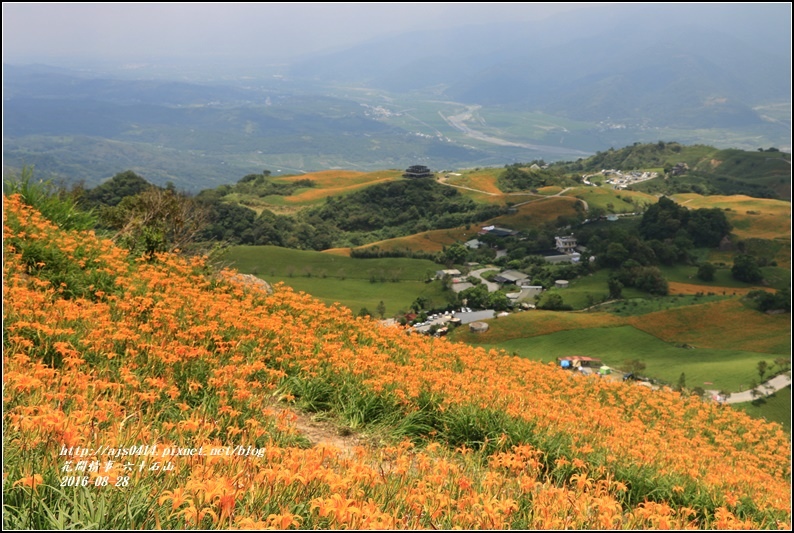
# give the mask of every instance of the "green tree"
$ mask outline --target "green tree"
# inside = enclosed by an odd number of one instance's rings
[[[378,304],[376,310],[380,318],[383,319],[385,315],[386,311],[386,307],[383,301],[381,300]]]
[[[468,248],[464,245],[460,243],[454,243],[449,246],[444,248],[443,255],[444,263],[449,267],[455,264],[461,264],[465,262],[468,255]]]
[[[768,363],[764,360],[758,361],[757,368],[759,376],[760,379],[763,380],[766,373],[768,369]]]
[[[572,309],[570,305],[565,304],[562,296],[556,293],[552,293],[547,295],[538,306],[540,309],[551,310],[568,310]]]
[[[713,281],[715,277],[716,270],[716,266],[708,262],[705,262],[700,264],[698,268],[697,275],[698,279],[705,281]]]
[[[731,270],[733,277],[738,280],[749,283],[758,283],[764,278],[757,261],[753,256],[745,254],[739,254],[734,259],[734,263]]]
[[[629,257],[629,252],[624,245],[618,242],[613,242],[608,245],[606,253],[603,259],[603,261],[607,266],[616,268],[621,266]]]
[[[460,301],[465,300],[467,306],[474,308],[485,309],[489,307],[490,300],[487,287],[484,284],[468,288],[460,292],[458,296]]]
[[[144,192],[154,186],[133,171],[129,170],[115,175],[109,180],[96,187],[86,190],[82,196],[81,201],[87,205],[92,207],[105,206],[117,206],[125,198],[135,196]]]
[[[506,310],[510,308],[510,301],[504,293],[500,291],[496,291],[489,294],[488,301],[488,307],[498,311]]]
[[[691,236],[696,247],[717,247],[723,238],[730,233],[732,227],[727,218],[723,210],[718,208],[703,208],[692,210],[689,214],[686,226],[687,233]]]
[[[622,291],[623,285],[617,277],[612,276],[608,279],[609,299],[622,299]]]
[[[686,379],[685,374],[686,373],[682,372],[679,377],[678,380],[675,390],[679,391],[683,391],[686,387]]]
[[[414,312],[418,313],[423,310],[427,308],[429,301],[427,297],[422,296],[418,296],[413,302],[410,307]]]
[[[759,386],[757,382],[754,380],[750,382],[750,393],[754,400],[757,399],[762,396],[762,392],[759,390]]]

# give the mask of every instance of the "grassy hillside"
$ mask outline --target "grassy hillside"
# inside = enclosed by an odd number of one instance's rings
[[[268,246],[234,246],[227,250],[221,260],[242,273],[258,275],[271,283],[281,282],[297,291],[303,291],[328,304],[338,303],[356,312],[364,308],[375,314],[378,305],[382,300],[386,308],[386,316],[391,316],[400,311],[407,311],[414,300],[420,296],[426,297],[432,306],[446,307],[448,295],[442,291],[440,282],[426,283],[433,273],[443,267],[428,259],[382,258],[363,259],[318,252],[297,250]]]
[[[614,368],[624,367],[627,360],[639,360],[647,365],[643,373],[670,384],[676,384],[681,374],[685,373],[687,386],[732,391],[746,390],[753,379],[758,380],[756,369],[758,361],[771,359],[768,354],[731,350],[718,350],[702,348],[692,349],[683,348],[663,341],[632,326],[620,326],[609,328],[576,329],[537,337],[517,339],[484,346],[488,348],[499,348],[524,357],[535,358],[545,362],[554,362],[556,358],[571,355],[584,355],[601,359],[607,365]],[[536,354],[543,354],[539,359]]]
[[[790,268],[791,244],[791,203],[782,200],[762,199],[742,195],[728,196],[703,196],[695,194],[680,194],[672,197],[675,201],[692,209],[705,207],[723,209],[729,221],[733,227],[732,233],[741,239],[762,239],[768,241],[772,249],[764,251],[764,255],[771,256],[780,264]]]
[[[393,181],[401,177],[402,171],[388,170],[370,173],[351,171],[328,171],[314,172],[291,176],[273,178],[272,182],[288,184],[298,181],[309,180],[314,183],[313,187],[300,189],[289,195],[270,195],[262,197],[256,194],[246,193],[231,193],[224,196],[223,200],[242,204],[259,212],[263,209],[267,209],[276,213],[288,214],[295,213],[304,208],[321,204],[328,197],[342,196],[362,189],[372,185]]]
[[[638,359],[646,363],[648,375],[674,384],[682,371],[690,378],[692,387],[711,381],[712,387],[739,390],[757,378],[757,363],[761,360],[773,361],[776,357],[789,356],[790,336],[790,317],[786,315],[767,315],[745,307],[737,298],[711,297],[669,297],[652,300],[629,300],[607,307],[603,311],[584,313],[565,313],[545,311],[529,311],[490,321],[490,328],[486,333],[475,334],[463,329],[457,330],[452,337],[456,340],[492,348],[500,348],[528,357],[549,361],[565,355],[585,355],[602,358],[609,365],[621,368],[626,360]],[[558,292],[567,296],[565,290]]]
[[[780,427],[692,397],[597,379],[578,378],[549,365],[387,328],[281,287],[271,295],[226,273],[215,273],[202,262],[164,254],[136,262],[110,243],[91,234],[59,229],[12,197],[4,199],[4,443],[4,528],[202,529],[257,528],[514,529],[791,528],[790,441]],[[296,408],[323,415],[349,431],[365,431],[365,445],[347,451],[315,445],[298,429]],[[154,446],[153,450],[130,450],[133,446]]]
[[[780,152],[734,150],[722,150],[701,144],[688,146],[673,142],[669,143],[660,142],[651,144],[635,144],[618,149],[611,149],[574,163],[557,163],[561,168],[571,171],[598,172],[604,169],[634,170],[647,169],[669,169],[682,162],[689,167],[684,174],[661,180],[655,179],[632,186],[634,190],[652,193],[663,193],[668,194],[685,190],[705,190],[712,194],[748,194],[761,197],[778,197],[787,199],[791,197],[791,154]]]

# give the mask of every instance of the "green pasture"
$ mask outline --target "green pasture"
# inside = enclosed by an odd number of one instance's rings
[[[766,397],[750,402],[732,404],[731,407],[746,412],[747,414],[756,418],[762,418],[768,421],[780,423],[788,433],[791,433],[791,396],[792,394],[791,385]]]
[[[635,212],[637,209],[632,200],[640,204],[646,205],[654,203],[655,199],[652,199],[646,195],[624,191],[615,190],[607,187],[585,187],[572,188],[563,195],[568,196],[573,196],[581,199],[587,202],[589,208],[598,207],[610,213],[628,213]]]
[[[760,267],[764,278],[764,282],[770,286],[771,288],[780,290],[791,286],[791,271],[787,269],[779,267]]]
[[[383,301],[386,306],[386,312],[388,317],[400,310],[407,310],[418,296],[426,296],[433,306],[445,306],[448,294],[442,290],[440,282],[426,283],[425,280],[442,267],[429,260],[405,258],[383,258],[361,259],[309,251],[289,249],[273,246],[233,246],[228,249],[220,260],[242,273],[253,274],[271,283],[283,282],[296,290],[305,292],[329,304],[337,302],[357,312],[363,307],[374,313],[379,302]]]
[[[558,294],[562,297],[565,304],[572,306],[574,310],[584,309],[605,301],[609,294],[607,282],[611,272],[607,269],[602,269],[592,274],[569,281],[569,286],[564,289],[551,288],[543,293],[539,303],[543,303],[550,294]],[[648,297],[647,293],[634,288],[627,287],[622,290],[623,298],[639,298]]]
[[[502,349],[520,356],[545,362],[555,361],[557,357],[572,355],[582,355],[599,358],[608,366],[620,369],[626,360],[639,360],[646,364],[645,375],[674,385],[678,382],[681,372],[685,374],[687,387],[692,388],[699,386],[708,389],[735,391],[746,390],[752,381],[758,381],[757,365],[760,360],[769,360],[770,354],[735,350],[724,350],[677,347],[631,326],[568,330],[535,337],[509,340],[481,346],[488,348]]]
[[[357,313],[364,307],[375,317],[378,304],[383,300],[385,307],[385,317],[389,318],[401,311],[408,312],[411,304],[420,296],[428,298],[428,308],[445,307],[453,293],[443,290],[440,281],[428,282],[405,280],[396,282],[384,281],[371,282],[359,279],[339,279],[298,276],[290,277],[269,277],[259,275],[272,283],[282,282],[297,291],[302,291],[309,294],[327,304],[339,303]]]
[[[714,287],[716,291],[724,287],[733,288],[746,288],[758,285],[750,284],[734,279],[731,273],[730,266],[718,267],[713,281],[706,282],[696,277],[698,266],[680,265],[658,267],[668,281],[698,285],[703,285],[705,294],[709,292],[709,288]],[[762,267],[761,270],[766,284],[772,289],[782,289],[790,286],[791,271],[781,267]]]
[[[704,292],[709,292],[709,287],[713,287],[720,288],[724,287],[747,288],[749,284],[734,279],[731,274],[730,265],[724,266],[717,266],[714,279],[715,280],[707,282],[697,278],[698,266],[682,265],[669,266],[660,265],[659,269],[668,281],[698,285],[704,286]]]
[[[270,246],[232,246],[224,254],[220,260],[241,272],[255,274],[265,279],[272,278],[308,277],[368,280],[372,278],[403,281],[423,281],[428,278],[428,274],[444,268],[432,261],[424,259],[398,258],[369,258],[365,259],[348,257],[314,251],[299,250]]]

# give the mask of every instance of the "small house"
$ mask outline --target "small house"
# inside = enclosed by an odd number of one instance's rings
[[[508,270],[498,274],[494,277],[494,281],[505,284],[518,284],[522,280],[528,279],[530,277],[528,275],[518,271],[512,270]]]
[[[436,279],[441,279],[447,276],[453,277],[461,276],[461,272],[457,269],[448,269],[436,271]]]
[[[569,254],[576,250],[577,243],[576,238],[572,235],[567,236],[555,236],[555,249],[564,254]]]

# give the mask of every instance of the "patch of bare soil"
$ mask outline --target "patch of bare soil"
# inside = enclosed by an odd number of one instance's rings
[[[343,456],[350,457],[355,456],[355,449],[366,444],[361,436],[345,428],[339,428],[333,422],[325,420],[318,420],[315,416],[275,404],[272,408],[277,412],[285,416],[301,434],[311,442],[312,446],[323,445],[329,447],[333,447],[339,450]]]

